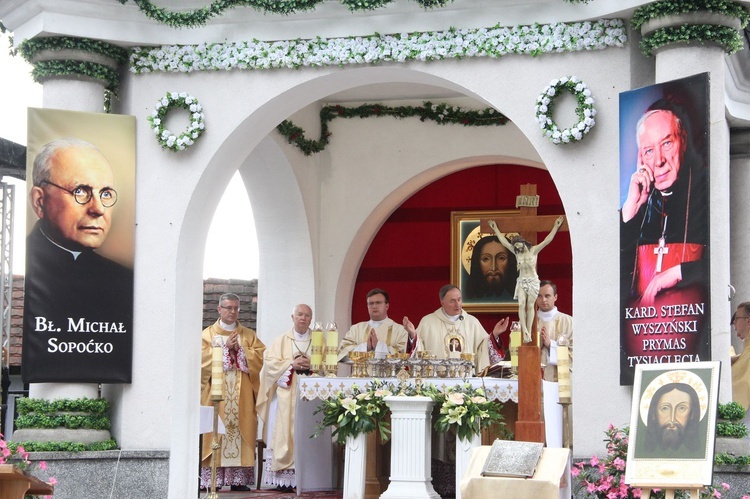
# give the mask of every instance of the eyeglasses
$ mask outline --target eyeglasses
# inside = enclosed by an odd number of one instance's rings
[[[233,312],[237,312],[239,311],[239,307],[234,307],[220,306],[222,309]]]
[[[45,180],[40,183],[49,184],[62,190],[72,195],[77,203],[84,206],[90,202],[94,195],[92,187],[85,185],[79,185],[70,190],[63,187],[48,180]],[[99,199],[104,207],[112,207],[117,201],[117,192],[111,188],[103,188],[99,193]]]
[[[732,324],[736,322],[737,319],[745,319],[750,318],[750,316],[733,316],[731,322]]]

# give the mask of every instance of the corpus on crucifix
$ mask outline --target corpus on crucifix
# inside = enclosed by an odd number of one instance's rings
[[[495,221],[491,219],[488,223],[502,245],[510,251],[514,252],[517,262],[518,276],[514,298],[518,300],[519,308],[518,312],[523,336],[524,344],[532,341],[531,333],[535,316],[534,304],[539,293],[540,282],[536,268],[538,255],[553,239],[564,222],[564,216],[559,216],[555,221],[552,229],[545,239],[534,246],[518,234],[509,239],[499,230]]]

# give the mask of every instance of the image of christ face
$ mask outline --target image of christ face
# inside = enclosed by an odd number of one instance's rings
[[[500,243],[496,241],[489,241],[481,248],[481,252],[479,257],[481,273],[484,277],[487,288],[492,294],[501,294],[504,289],[504,277],[508,264],[509,258],[509,254],[506,248]]]
[[[687,383],[670,383],[659,388],[653,396],[648,412],[647,437],[644,443],[646,452],[657,449],[678,455],[685,450],[691,451],[699,448],[700,404],[696,390]]]
[[[683,439],[686,427],[689,422],[692,408],[690,396],[685,392],[674,389],[660,396],[657,406],[657,421],[660,428],[662,446],[668,448],[678,447]]]

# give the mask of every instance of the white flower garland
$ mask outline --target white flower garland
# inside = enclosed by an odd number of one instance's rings
[[[205,122],[201,104],[192,96],[184,92],[169,92],[160,99],[151,115],[147,118],[158,140],[162,147],[176,152],[184,150],[195,142],[205,130]],[[177,136],[164,126],[164,119],[169,112],[177,108],[182,108],[190,111],[190,124],[184,132]]]
[[[527,26],[503,27],[499,25],[478,29],[451,29],[439,32],[409,33],[326,39],[267,41],[253,40],[249,42],[205,43],[197,45],[167,45],[160,47],[134,47],[130,57],[130,71],[137,74],[156,72],[186,72],[216,70],[257,70],[261,69],[336,66],[385,62],[425,61],[469,57],[501,57],[508,54],[522,54],[536,56],[542,54],[604,49],[610,47],[623,47],[628,41],[623,19],[604,19],[593,22],[538,24]]]
[[[591,96],[591,92],[585,83],[573,76],[552,80],[537,99],[536,104],[536,119],[545,134],[554,144],[567,143],[574,141],[580,141],[595,125],[594,116],[598,113],[594,107],[594,100]],[[561,90],[568,90],[574,95],[577,101],[576,114],[580,120],[570,128],[560,129],[552,119],[552,112],[554,100]]]

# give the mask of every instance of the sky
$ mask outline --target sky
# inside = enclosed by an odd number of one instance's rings
[[[204,278],[254,279],[258,277],[259,260],[257,239],[254,226],[250,202],[239,175],[235,174],[227,188],[217,208],[209,232],[204,263]],[[8,34],[0,34],[0,107],[2,114],[0,121],[0,137],[23,145],[27,144],[26,131],[27,122],[26,115],[28,107],[42,107],[42,86],[33,82],[30,75],[31,67],[20,56],[10,57]],[[15,185],[14,227],[13,242],[13,273],[24,274],[24,230],[26,207],[25,182],[4,176],[3,181]],[[225,234],[233,234],[233,244],[220,244]],[[242,227],[236,222],[243,219]],[[136,116],[137,120],[146,118]]]

